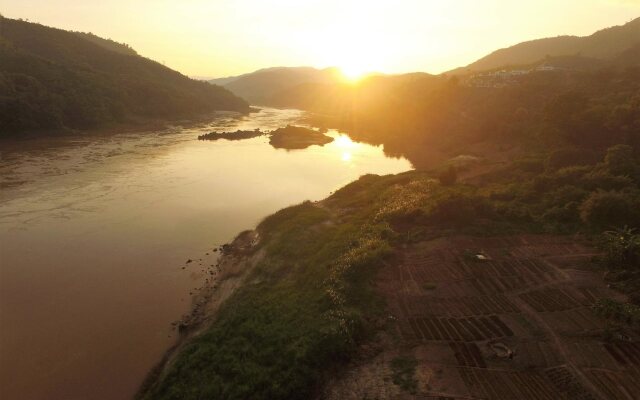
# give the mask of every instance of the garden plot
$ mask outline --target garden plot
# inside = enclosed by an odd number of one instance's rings
[[[640,345],[633,342],[604,343],[601,339],[607,323],[593,312],[592,307],[599,299],[620,297],[606,286],[599,275],[583,263],[596,253],[575,238],[528,235],[493,238],[455,237],[417,244],[400,251],[393,264],[381,268],[376,279],[376,288],[387,304],[390,339],[381,351],[385,361],[358,367],[365,371],[359,379],[357,394],[371,398],[475,400],[488,399],[574,400],[640,399]],[[391,360],[400,353],[415,360],[415,389],[411,392],[399,389],[387,373]],[[346,389],[331,399],[364,398]],[[376,388],[373,392],[363,388]]]

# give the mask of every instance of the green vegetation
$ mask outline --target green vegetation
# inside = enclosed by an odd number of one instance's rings
[[[391,361],[392,377],[393,382],[404,390],[412,394],[417,393],[417,382],[415,378],[415,371],[418,364],[417,360],[412,357],[397,357]]]
[[[640,307],[634,304],[624,303],[609,299],[600,299],[594,304],[593,308],[596,313],[606,318],[632,327],[637,329],[640,328]]]
[[[607,279],[613,287],[628,294],[632,302],[640,305],[640,235],[636,230],[626,227],[612,231],[608,231],[603,234],[601,239],[600,246],[604,253],[600,260],[602,266],[608,270]]]
[[[602,247],[605,253],[603,257],[603,263],[609,270],[635,270],[640,272],[640,235],[633,229],[626,227],[615,231],[608,231],[603,234]]]
[[[329,210],[308,202],[278,212],[264,221],[257,227],[263,238],[260,246],[267,253],[248,279],[248,283],[233,296],[219,313],[216,323],[205,333],[189,344],[167,374],[145,397],[157,399],[197,399],[206,398],[229,399],[308,399],[331,367],[341,364],[350,357],[358,341],[371,331],[367,317],[375,317],[382,307],[367,284],[376,268],[391,253],[385,232],[388,228],[382,223],[369,224],[362,215],[346,215],[341,223],[335,223]]]
[[[134,122],[149,119],[170,119],[192,117],[218,110],[247,112],[249,108],[246,102],[220,87],[193,80],[156,62],[139,56],[127,46],[88,34],[82,34],[55,29],[36,24],[0,17],[0,117],[0,131],[5,135],[28,131],[75,129],[90,129],[116,123]]]
[[[334,140],[325,134],[312,129],[296,126],[288,125],[285,127],[276,129],[270,133],[270,143],[274,148],[297,149],[303,149],[313,145],[323,145],[331,142]]]
[[[441,184],[445,186],[450,186],[456,183],[457,179],[457,174],[456,170],[454,166],[449,166],[448,168],[439,174],[438,178]]]
[[[433,282],[427,282],[422,285],[423,289],[427,290],[428,291],[433,290],[437,288],[437,284]]]
[[[247,279],[246,284],[227,301],[211,328],[188,344],[169,369],[144,397],[151,399],[185,399],[208,398],[231,399],[304,399],[312,396],[327,376],[348,362],[360,342],[370,337],[382,326],[384,308],[370,284],[377,267],[394,255],[394,249],[403,243],[456,233],[486,235],[513,232],[599,232],[598,228],[580,218],[603,186],[629,197],[638,190],[636,182],[628,178],[620,179],[612,173],[603,152],[602,161],[593,165],[571,166],[539,173],[537,168],[517,168],[510,164],[486,174],[475,183],[461,182],[449,185],[441,184],[434,173],[416,171],[390,176],[367,175],[341,189],[321,203],[305,203],[282,210],[264,220],[258,227],[262,240],[259,246],[265,255]],[[608,234],[609,264],[628,266],[637,262],[638,240],[633,231],[625,230],[621,240],[619,233]],[[394,382],[408,391],[415,391],[412,363],[406,360],[394,361]],[[545,165],[545,160],[539,157],[536,162],[527,161],[526,165]],[[425,285],[423,290],[434,290],[435,286]]]
[[[215,325],[187,346],[145,397],[156,399],[304,399],[312,397],[327,375],[345,365],[361,341],[371,336],[380,325],[383,307],[369,283],[377,267],[394,256],[394,249],[403,244],[450,234],[492,235],[519,232],[583,233],[598,238],[603,230],[617,230],[603,236],[603,265],[610,270],[608,279],[638,302],[638,239],[632,228],[640,228],[640,67],[609,64],[606,69],[564,70],[525,74],[512,85],[497,88],[475,87],[461,79],[414,74],[392,77],[372,77],[355,86],[316,82],[282,91],[278,105],[297,106],[321,113],[317,125],[346,129],[357,139],[383,145],[389,154],[406,156],[420,169],[392,176],[365,175],[317,205],[309,202],[280,211],[263,221],[258,228],[264,257],[247,278],[247,283],[230,298],[219,313]],[[393,381],[408,392],[416,392],[415,359],[399,358],[392,362]],[[596,304],[598,313],[634,323],[638,310],[631,305]],[[480,263],[475,251],[466,256]],[[470,162],[460,166],[460,157]],[[424,290],[437,289],[426,283]],[[436,164],[434,155],[443,155]]]
[[[640,35],[640,19],[637,18],[625,25],[604,29],[586,37],[564,36],[529,41],[504,49],[499,50],[465,67],[452,72],[481,71],[516,65],[526,65],[551,56],[560,56],[577,55],[599,59],[606,59],[616,55],[637,43],[637,39]]]

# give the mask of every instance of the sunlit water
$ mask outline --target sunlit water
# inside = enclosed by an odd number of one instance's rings
[[[389,174],[411,169],[408,160],[386,158],[381,148],[353,142],[346,136],[330,132],[337,139],[331,144],[292,151],[273,149],[264,137],[241,141],[197,141],[198,135],[211,130],[272,129],[297,121],[303,115],[295,110],[265,110],[240,119],[224,115],[209,124],[194,128],[99,137],[57,140],[52,143],[1,143],[0,180],[3,188],[0,194],[0,399],[124,399],[132,396],[149,370],[177,338],[170,324],[190,309],[190,291],[201,284],[204,275],[197,262],[182,269],[187,259],[199,260],[209,251],[211,261],[213,247],[230,241],[239,231],[255,226],[261,218],[281,208],[307,199],[320,200],[336,189],[366,173]]]

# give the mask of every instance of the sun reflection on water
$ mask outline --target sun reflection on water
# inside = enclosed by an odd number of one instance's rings
[[[337,149],[339,153],[341,160],[346,163],[350,163],[353,159],[354,154],[361,147],[359,143],[352,141],[351,138],[344,134],[340,134],[335,137],[333,144]]]

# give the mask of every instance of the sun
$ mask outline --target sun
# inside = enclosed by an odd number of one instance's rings
[[[353,64],[348,65],[344,65],[339,68],[343,77],[347,82],[355,83],[363,79],[367,73],[365,69],[360,66]]]

